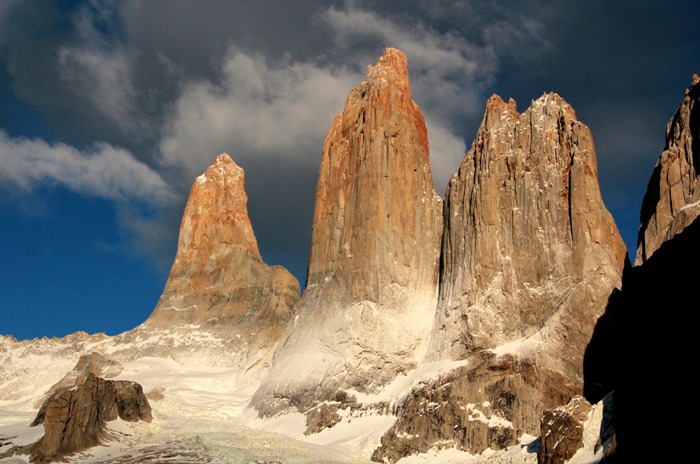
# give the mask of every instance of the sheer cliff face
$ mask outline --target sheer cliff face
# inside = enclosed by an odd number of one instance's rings
[[[638,245],[635,264],[643,264],[665,241],[669,240],[682,231],[700,215],[700,77],[694,75],[692,84],[686,91],[685,98],[667,126],[666,146],[652,173],[642,205],[640,230],[638,236]]]
[[[324,144],[317,191],[307,284],[298,315],[276,354],[271,373],[256,397],[262,413],[290,405],[309,405],[341,389],[372,391],[406,370],[412,368],[425,350],[437,297],[441,227],[441,200],[435,191],[430,169],[426,127],[420,110],[411,99],[406,57],[398,50],[387,49],[376,65],[368,67],[366,79],[351,91],[342,113],[335,118]],[[279,402],[272,408],[269,400],[273,395]]]
[[[611,290],[619,281],[626,253],[625,247],[611,216],[603,204],[599,190],[595,152],[589,129],[576,119],[573,109],[557,94],[545,94],[520,115],[513,100],[506,104],[498,95],[491,97],[475,141],[458,170],[450,180],[446,194],[445,220],[440,297],[432,348],[438,357],[459,359],[474,351],[499,345],[537,332],[554,316],[566,309],[584,332],[592,328],[598,315],[602,313]]]
[[[597,318],[604,313],[610,295],[620,282],[627,251],[610,214],[604,206],[599,191],[594,147],[589,129],[577,120],[571,107],[556,94],[545,94],[520,115],[513,101],[506,103],[496,96],[490,98],[476,139],[460,167],[449,182],[445,203],[440,294],[429,358],[462,360],[461,366],[411,392],[398,408],[398,420],[384,436],[372,459],[393,462],[408,454],[426,451],[434,447],[452,446],[473,453],[515,445],[522,434],[539,435],[542,412],[566,404],[574,395],[583,393],[583,354],[591,338]]]
[[[397,285],[403,288],[437,288],[437,265],[441,202],[435,191],[430,169],[427,133],[423,117],[418,107],[411,99],[406,57],[400,51],[388,49],[375,66],[368,69],[366,80],[352,90],[346,101],[343,113],[335,118],[324,145],[317,189],[307,287],[325,292],[328,279],[348,285],[348,289],[333,289],[334,294],[349,301],[369,300],[381,304],[385,302],[395,305],[390,286]]]
[[[278,266],[268,266],[262,260],[248,215],[243,169],[236,165],[228,154],[220,154],[204,174],[198,177],[192,187],[181,225],[177,254],[164,290],[156,307],[143,327],[165,329],[186,325],[193,330],[197,328],[227,336],[226,343],[238,344],[241,350],[250,350],[249,343],[261,343],[271,350],[294,314],[300,295],[299,284],[287,270]]]

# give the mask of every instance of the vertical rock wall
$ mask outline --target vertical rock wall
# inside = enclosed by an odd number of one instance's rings
[[[638,244],[635,265],[642,264],[666,241],[671,239],[700,215],[700,77],[694,74],[691,86],[686,90],[685,98],[667,126],[666,146],[654,169],[642,204],[641,221],[638,237]]]
[[[506,104],[498,95],[490,98],[475,141],[448,185],[445,203],[440,292],[429,356],[433,360],[462,360],[464,365],[412,392],[401,403],[396,424],[385,434],[372,459],[393,462],[404,456],[438,447],[453,447],[475,453],[515,444],[523,433],[538,435],[543,411],[566,404],[574,395],[583,393],[583,356],[599,316],[604,313],[610,294],[619,286],[627,252],[613,220],[602,201],[598,184],[595,151],[589,129],[576,119],[573,109],[557,94],[544,94],[520,115],[513,100]]]
[[[514,100],[506,103],[497,96],[491,97],[475,141],[458,170],[450,180],[446,194],[445,221],[440,295],[432,348],[439,358],[460,359],[475,351],[494,347],[538,333],[554,316],[565,313],[573,320],[566,322],[578,349],[583,349],[597,318],[603,311],[612,288],[618,285],[626,254],[626,249],[611,215],[604,206],[599,190],[595,152],[589,128],[577,120],[572,107],[556,94],[544,94],[522,114],[518,114]]]
[[[320,399],[332,397],[338,389],[372,392],[399,374],[413,368],[427,346],[437,296],[442,203],[435,191],[430,169],[427,133],[422,113],[411,98],[406,57],[396,49],[387,49],[376,65],[368,67],[366,79],[350,92],[342,114],[334,119],[324,144],[317,191],[307,283],[298,316],[276,354],[272,370],[255,399],[263,415],[293,405],[304,410]]]

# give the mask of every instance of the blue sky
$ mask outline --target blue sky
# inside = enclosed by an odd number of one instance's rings
[[[367,1],[238,2],[144,1],[41,1],[3,0],[0,4],[0,262],[0,333],[22,338],[65,335],[78,330],[116,334],[145,321],[158,300],[175,253],[179,224],[190,184],[221,152],[226,151],[245,169],[250,214],[264,260],[289,268],[303,284],[309,248],[311,216],[322,143],[334,114],[340,111],[347,94],[388,45],[401,49],[408,55],[414,99],[421,107],[428,125],[434,178],[440,194],[471,143],[482,116],[486,99],[493,93],[516,100],[521,111],[544,92],[555,91],[566,99],[592,131],[596,145],[602,194],[628,246],[634,249],[641,201],[653,167],[664,146],[665,126],[681,101],[693,73],[700,73],[700,12],[695,1],[556,1],[405,1],[400,3]]]

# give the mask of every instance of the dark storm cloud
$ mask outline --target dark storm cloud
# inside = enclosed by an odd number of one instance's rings
[[[63,78],[59,61],[59,52],[62,47],[78,41],[80,34],[76,27],[66,27],[77,13],[76,9],[66,11],[59,8],[56,2],[46,1],[31,2],[16,2],[6,12],[0,42],[0,60],[3,72],[7,75],[11,91],[43,118],[46,126],[52,126],[51,135],[64,142],[80,146],[95,140],[114,141],[115,123],[101,113],[90,100]],[[3,114],[3,119],[11,117]]]

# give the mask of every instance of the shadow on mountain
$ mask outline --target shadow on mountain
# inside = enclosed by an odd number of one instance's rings
[[[584,395],[589,402],[596,403],[612,390],[614,401],[613,420],[617,443],[614,458],[604,462],[683,462],[672,460],[672,456],[691,452],[690,427],[675,419],[685,416],[690,419],[695,409],[695,397],[689,360],[693,336],[700,336],[695,330],[695,313],[700,307],[698,296],[700,276],[697,271],[700,260],[700,217],[679,234],[664,244],[641,266],[633,267],[627,261],[623,276],[622,291],[615,290],[609,299],[605,314],[599,318],[584,357]]]

